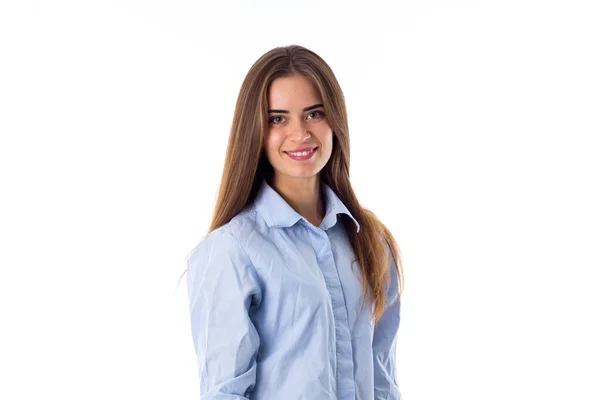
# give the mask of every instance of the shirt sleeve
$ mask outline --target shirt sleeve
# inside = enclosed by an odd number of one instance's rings
[[[400,320],[400,303],[398,297],[399,284],[398,281],[398,275],[389,248],[386,244],[390,261],[390,267],[391,283],[388,289],[386,299],[386,307],[378,324],[375,326],[372,346],[373,352],[374,380],[374,400],[401,400],[402,398],[397,379],[396,348],[398,332]]]
[[[208,234],[186,258],[188,271],[187,282],[192,335],[197,361],[200,384],[200,393],[202,400],[221,400],[248,399],[256,381],[257,364],[256,360],[260,342],[258,333],[250,317],[251,309],[259,306],[262,298],[258,277],[245,251],[234,236],[225,229],[218,229]]]

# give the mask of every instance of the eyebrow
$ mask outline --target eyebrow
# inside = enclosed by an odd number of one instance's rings
[[[307,111],[321,107],[323,107],[323,104],[317,104],[310,106],[303,109],[303,112]],[[289,111],[285,110],[275,109],[271,109],[267,111],[269,112],[267,113],[289,113]]]

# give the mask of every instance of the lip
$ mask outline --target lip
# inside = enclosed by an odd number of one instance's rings
[[[308,160],[313,157],[316,153],[317,148],[318,149],[318,145],[317,147],[307,148],[305,149],[310,150],[315,149],[309,153],[309,154],[301,156],[297,156],[287,153],[289,152],[283,152],[287,155],[294,160],[299,161],[303,161]]]
[[[319,146],[313,146],[309,147],[306,147],[292,150],[288,151],[283,151],[287,153],[290,152],[296,152],[309,151],[314,149]]]

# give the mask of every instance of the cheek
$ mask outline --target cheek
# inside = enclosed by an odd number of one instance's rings
[[[269,131],[265,137],[264,147],[268,155],[277,154],[280,150],[282,142],[282,135],[275,131]]]
[[[320,122],[314,129],[315,133],[317,133],[319,137],[322,141],[331,141],[332,135],[333,137],[333,132],[331,128],[327,122]]]
[[[333,142],[333,135],[331,129],[327,127],[321,131],[319,135],[319,139],[323,145],[327,147],[331,147]]]

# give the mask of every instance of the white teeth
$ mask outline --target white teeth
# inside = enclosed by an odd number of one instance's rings
[[[296,156],[304,156],[309,154],[314,150],[309,150],[311,151],[297,152],[287,152],[290,154]]]

